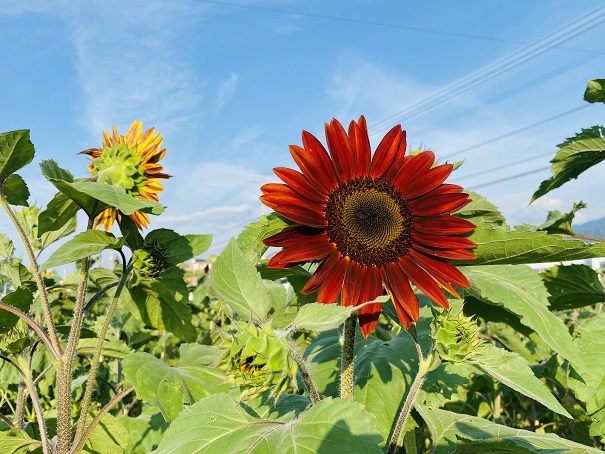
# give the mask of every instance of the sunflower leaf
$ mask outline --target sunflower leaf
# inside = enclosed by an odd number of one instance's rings
[[[38,215],[38,237],[42,237],[45,233],[59,231],[66,228],[65,226],[72,223],[76,214],[80,208],[74,201],[61,192],[58,192],[48,204],[46,208]]]
[[[486,224],[492,224],[496,226],[501,226],[506,225],[506,220],[496,206],[494,205],[481,195],[473,192],[467,191],[472,202],[453,214],[456,216],[465,219],[475,223],[482,222]]]
[[[605,103],[605,79],[597,79],[593,80],[588,80],[587,85],[584,96],[584,100],[591,103],[600,102]]]
[[[334,305],[329,305],[317,303],[306,304],[299,309],[292,324],[296,330],[305,330],[317,332],[325,331],[336,328],[346,320],[352,313],[357,311],[362,307],[366,306],[375,302],[384,302],[388,300],[388,296],[385,297],[381,296],[374,301],[365,303],[357,306],[352,306],[346,307]]]
[[[24,206],[27,207],[28,203],[27,201],[30,195],[27,185],[21,176],[17,174],[11,174],[3,181],[2,188],[5,194],[7,202],[12,205]]]
[[[188,235],[182,236],[170,229],[157,229],[148,233],[144,241],[143,248],[150,249],[159,249],[166,255],[165,259],[168,266],[177,265],[198,255],[207,250],[211,243],[212,235]]]
[[[349,399],[324,399],[304,411],[291,421],[259,419],[246,412],[238,402],[226,394],[215,394],[185,408],[167,430],[155,454],[178,453],[190,452],[192,445],[205,452],[228,452],[232,454],[259,454],[295,452],[301,454],[312,454],[325,451],[334,454],[366,453],[370,454],[383,452],[377,445],[382,439],[375,427],[375,419],[359,404]]]
[[[434,444],[432,451],[435,454],[445,454],[453,452],[460,443],[460,439],[465,440],[461,443],[466,446],[469,440],[480,443],[487,438],[492,442],[496,439],[503,440],[507,443],[514,442],[522,450],[509,452],[525,452],[523,449],[533,453],[553,452],[567,452],[574,449],[579,453],[589,454],[602,452],[596,449],[560,437],[551,433],[538,433],[500,425],[482,418],[448,411],[416,404],[415,407],[428,427]],[[479,452],[493,452],[486,447],[486,450]]]
[[[25,313],[28,313],[30,307],[33,302],[33,295],[31,291],[24,287],[17,287],[15,290],[7,294],[2,298],[2,302],[18,309]],[[0,309],[0,334],[6,333],[14,327],[19,322],[19,317],[3,309]]]
[[[118,239],[111,233],[95,230],[88,230],[77,235],[58,248],[41,267],[42,270],[62,265],[99,253],[106,249],[120,249],[123,245],[123,239]]]
[[[470,362],[492,377],[498,380],[504,384],[528,397],[533,399],[553,411],[569,418],[573,419],[571,415],[567,412],[548,389],[534,374],[526,360],[514,352],[510,352],[490,344],[482,344],[476,351]]]
[[[7,454],[23,454],[31,452],[34,453],[38,453],[42,451],[42,442],[38,440],[31,438],[26,431],[13,429],[15,430],[0,431],[0,444],[3,448],[3,452]]]
[[[455,261],[456,266],[473,265],[520,264],[554,262],[601,257],[605,256],[605,243],[586,244],[583,240],[566,240],[559,235],[549,234],[545,232],[512,231],[507,226],[499,227],[488,224],[478,224],[476,230],[469,238],[477,244],[477,248],[472,252],[477,256],[475,261]]]
[[[29,130],[17,130],[0,134],[0,184],[4,184],[5,180],[14,173],[24,167],[32,161],[35,153],[34,146],[30,139],[30,135]]]
[[[552,310],[565,310],[583,307],[605,301],[605,293],[598,274],[591,268],[585,265],[576,264],[566,266],[560,265],[550,268],[542,273],[542,278],[547,289],[550,295],[549,300]]]
[[[291,225],[289,222],[275,213],[262,216],[259,220],[246,226],[237,238],[238,245],[252,263],[256,263],[268,248],[261,241],[278,233]]]
[[[576,178],[587,169],[605,160],[605,138],[603,128],[596,127],[589,130],[584,130],[574,138],[568,140],[558,151],[552,161],[551,171],[554,175],[550,179],[543,181],[532,197],[531,202],[541,197],[547,193],[569,181]]]
[[[246,320],[252,319],[256,322],[263,323],[272,304],[267,289],[263,284],[261,277],[253,264],[240,248],[236,240],[232,238],[224,250],[217,258],[210,272],[210,279],[213,287],[219,296],[229,307],[241,317]]]
[[[226,381],[225,374],[216,369],[204,365],[191,363],[183,356],[175,366],[169,366],[149,353],[143,352],[133,352],[123,360],[124,374],[127,379],[134,387],[138,398],[143,399],[159,409],[167,422],[173,422],[185,406],[215,393],[227,392],[231,386]]]

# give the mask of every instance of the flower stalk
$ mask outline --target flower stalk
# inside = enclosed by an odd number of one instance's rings
[[[318,403],[321,399],[320,395],[312,378],[306,363],[303,358],[299,348],[295,341],[291,337],[289,334],[284,339],[291,355],[298,368],[298,370],[307,389],[310,398],[313,404]]]
[[[340,398],[352,398],[354,393],[354,356],[355,334],[357,318],[355,314],[351,314],[339,328],[340,332],[339,340],[341,347],[341,363],[340,386]]]

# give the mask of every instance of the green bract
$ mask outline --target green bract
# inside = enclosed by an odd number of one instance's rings
[[[442,360],[454,363],[461,363],[469,360],[476,354],[477,348],[481,342],[478,336],[478,328],[475,320],[471,317],[466,317],[461,311],[453,313],[449,311],[445,311],[442,315],[437,318],[434,322],[431,329],[431,336],[434,342],[434,347]]]

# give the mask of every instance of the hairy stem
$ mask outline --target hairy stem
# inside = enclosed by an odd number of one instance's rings
[[[352,398],[354,389],[354,353],[356,323],[357,321],[356,314],[351,314],[339,328],[340,332],[339,340],[341,347],[341,363],[340,386],[340,398]]]
[[[70,454],[75,454],[79,453],[84,446],[85,442],[92,432],[96,426],[107,412],[110,410],[126,396],[131,393],[135,388],[131,385],[126,388],[120,392],[104,406],[94,418],[84,432],[80,438],[76,436],[73,448],[71,449]]]
[[[298,366],[298,370],[304,382],[312,402],[314,404],[320,401],[321,397],[312,378],[306,363],[303,358],[300,349],[294,340],[289,335],[284,338],[288,347],[290,353],[293,359]]]
[[[100,331],[98,335],[97,341],[91,361],[88,378],[82,402],[76,433],[75,439],[79,440],[83,433],[87,415],[90,405],[95,382],[104,341],[114,313],[118,303],[120,295],[125,285],[131,270],[133,266],[129,265],[125,269],[120,278],[116,291],[108,308]]]
[[[421,349],[417,339],[413,336],[419,360],[418,365],[418,372],[414,380],[411,385],[394,427],[388,447],[387,454],[393,454],[396,452],[405,424],[422,386],[430,369],[430,366],[432,362],[432,354],[425,360],[423,357]]]
[[[14,425],[19,428],[19,429],[23,427],[24,417],[25,411],[25,407],[27,396],[26,391],[27,385],[24,378],[20,376],[16,406],[15,409]],[[27,361],[27,356],[25,352],[21,352],[21,357],[23,361]]]
[[[57,367],[57,446],[59,454],[63,454],[68,452],[71,444],[72,426],[71,405],[73,369],[78,343],[80,338],[83,321],[85,315],[84,310],[84,304],[88,282],[90,258],[86,257],[81,260],[79,279],[79,284],[75,302],[71,327],[66,348],[62,358]],[[94,216],[89,216],[87,230],[92,229],[94,224]]]
[[[61,345],[58,337],[49,302],[47,293],[32,245],[26,233],[17,216],[7,202],[4,194],[0,189],[0,202],[11,220],[21,239],[30,263],[30,269],[34,277],[42,304],[44,320],[49,334],[49,339],[54,351],[62,353]]]

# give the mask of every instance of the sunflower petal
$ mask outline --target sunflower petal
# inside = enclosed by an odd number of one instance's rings
[[[388,292],[395,307],[400,321],[408,329],[411,322],[419,320],[419,309],[418,300],[416,296],[413,292],[409,283],[408,277],[396,263],[392,263],[381,269],[381,277],[387,291]]]
[[[406,132],[402,130],[401,125],[396,125],[386,134],[378,146],[371,161],[370,172],[370,176],[377,178],[381,178],[389,181],[392,173],[396,173],[396,170],[400,168],[405,154],[406,146]]]
[[[304,197],[316,203],[323,203],[327,202],[327,195],[318,190],[303,174],[292,169],[281,167],[273,169],[274,173],[283,181],[295,191],[302,195]]]
[[[449,304],[445,295],[439,286],[431,275],[415,263],[412,259],[407,256],[399,258],[398,264],[402,270],[417,287],[436,304],[445,308],[449,308]]]
[[[351,121],[349,128],[349,136],[355,162],[354,171],[352,177],[355,178],[368,175],[371,161],[371,151],[369,137],[365,118],[361,116],[358,123]]]
[[[349,139],[342,125],[335,118],[330,123],[325,125],[325,133],[329,151],[335,169],[340,181],[346,181],[350,179],[354,173],[354,168],[356,164]]]

